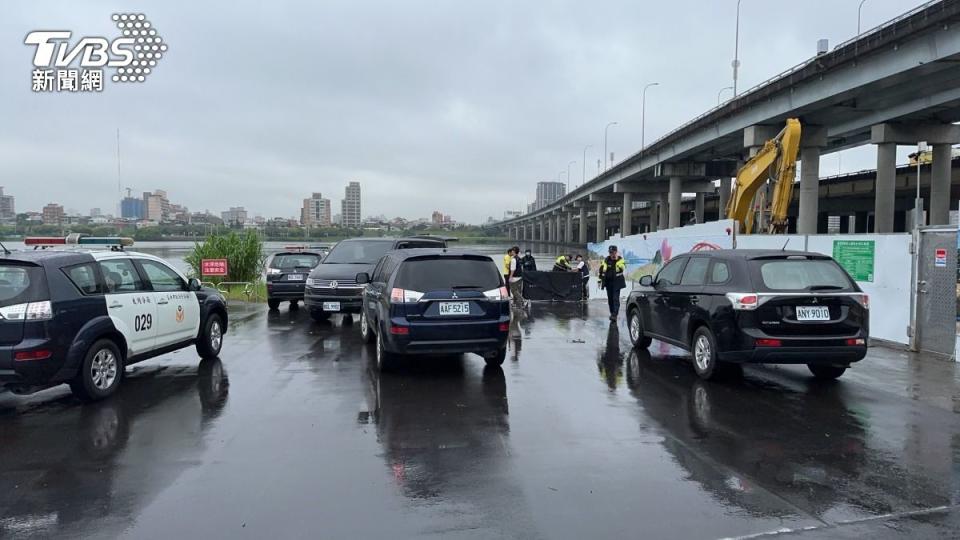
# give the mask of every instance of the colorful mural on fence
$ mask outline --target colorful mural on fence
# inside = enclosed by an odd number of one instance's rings
[[[626,276],[629,281],[637,281],[641,276],[656,273],[662,265],[676,255],[696,251],[722,249],[730,249],[734,246],[732,232],[734,224],[732,219],[677,228],[662,232],[632,235],[624,238],[614,237],[602,243],[592,243],[588,245],[594,275],[601,259],[606,257],[609,245],[616,245],[627,264]],[[623,292],[628,293],[631,286]]]

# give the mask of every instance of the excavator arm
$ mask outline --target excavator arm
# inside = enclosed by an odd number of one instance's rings
[[[790,117],[781,133],[766,142],[760,151],[739,170],[726,210],[728,218],[736,220],[740,225],[740,233],[751,233],[753,226],[753,200],[758,190],[770,179],[774,181],[775,187],[770,206],[771,221],[767,232],[774,233],[786,232],[788,223],[787,214],[792,198],[801,133],[800,121]]]

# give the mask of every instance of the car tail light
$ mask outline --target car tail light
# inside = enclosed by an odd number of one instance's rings
[[[390,328],[390,333],[394,335],[409,335],[409,327],[392,325]]]
[[[509,323],[505,322],[503,322],[499,324],[499,331],[502,332],[509,332]]]
[[[861,346],[866,344],[865,339],[861,338],[851,338],[846,340],[846,345],[851,346]]]
[[[270,275],[276,275],[281,273],[281,270],[278,268],[272,268],[272,267],[267,269],[267,274]]]
[[[726,296],[730,301],[734,310],[756,310],[760,303],[759,296],[755,293],[727,293]]]
[[[502,286],[497,289],[488,290],[484,292],[485,297],[489,299],[496,300],[503,300],[508,298],[509,294],[506,286]]]
[[[416,291],[397,288],[393,288],[391,291],[391,301],[401,303],[414,303],[419,301],[424,295],[424,293]]]
[[[0,317],[7,320],[47,320],[52,319],[52,306],[49,300],[48,301],[35,302],[12,305],[0,308]]]
[[[777,339],[761,338],[755,340],[755,345],[761,347],[780,347],[782,344],[781,340]]]
[[[14,352],[14,361],[30,361],[47,359],[52,356],[52,351],[48,349],[35,349],[37,350],[21,351]]]

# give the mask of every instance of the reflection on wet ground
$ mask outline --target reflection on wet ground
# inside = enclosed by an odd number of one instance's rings
[[[502,369],[486,367],[479,357],[468,355],[406,361],[393,372],[380,374],[370,368],[373,350],[360,342],[357,326],[338,317],[319,325],[303,311],[255,312],[230,333],[220,360],[200,363],[189,349],[130,368],[123,392],[102,404],[80,405],[63,388],[24,398],[0,393],[0,537],[243,537],[402,538],[424,536],[451,538],[718,538],[788,531],[813,538],[957,537],[960,533],[960,421],[960,386],[955,366],[879,349],[837,383],[817,384],[800,367],[749,367],[718,382],[704,383],[695,377],[681,351],[656,342],[649,351],[633,351],[623,325],[607,321],[602,301],[584,305],[537,304],[511,322],[509,356]]]

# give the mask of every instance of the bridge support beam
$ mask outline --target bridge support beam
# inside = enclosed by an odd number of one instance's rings
[[[632,193],[623,193],[623,205],[621,211],[621,223],[620,232],[622,238],[630,235],[632,231],[632,208],[633,200]]]
[[[696,223],[704,223],[705,199],[705,193],[696,193],[695,206],[695,215]]]
[[[895,203],[896,158],[897,143],[885,142],[877,145],[877,167],[875,193],[875,214],[874,233],[892,233],[894,228]]]
[[[596,201],[596,208],[597,224],[596,233],[596,243],[601,243],[606,240],[605,228],[604,201]]]
[[[573,243],[573,219],[572,212],[565,212],[565,231],[564,236],[565,240],[568,244]]]
[[[669,219],[668,198],[667,193],[661,193],[658,206],[659,205],[657,230],[664,230],[668,228]]]
[[[675,176],[670,178],[669,191],[669,202],[668,200],[669,211],[668,228],[672,228],[679,227],[681,223],[681,208],[682,186],[682,178]]]
[[[941,225],[950,224],[949,216],[951,199],[950,195],[951,187],[952,145],[948,143],[933,144],[932,154],[931,187],[929,201],[929,225]]]
[[[719,198],[718,207],[718,220],[726,219],[726,208],[729,201],[732,185],[732,179],[729,177],[721,177],[718,190]]]
[[[579,209],[579,244],[584,245],[588,243],[588,230],[587,209],[585,205],[581,205]]]
[[[537,238],[541,241],[545,241],[546,240],[545,235],[545,220],[541,219],[538,224],[539,232],[539,238]]]
[[[799,214],[797,224],[797,233],[802,234],[817,234],[818,230],[819,195],[819,177],[821,148],[826,145],[826,130],[821,126],[802,126],[800,155],[801,161],[801,177],[799,189]]]

